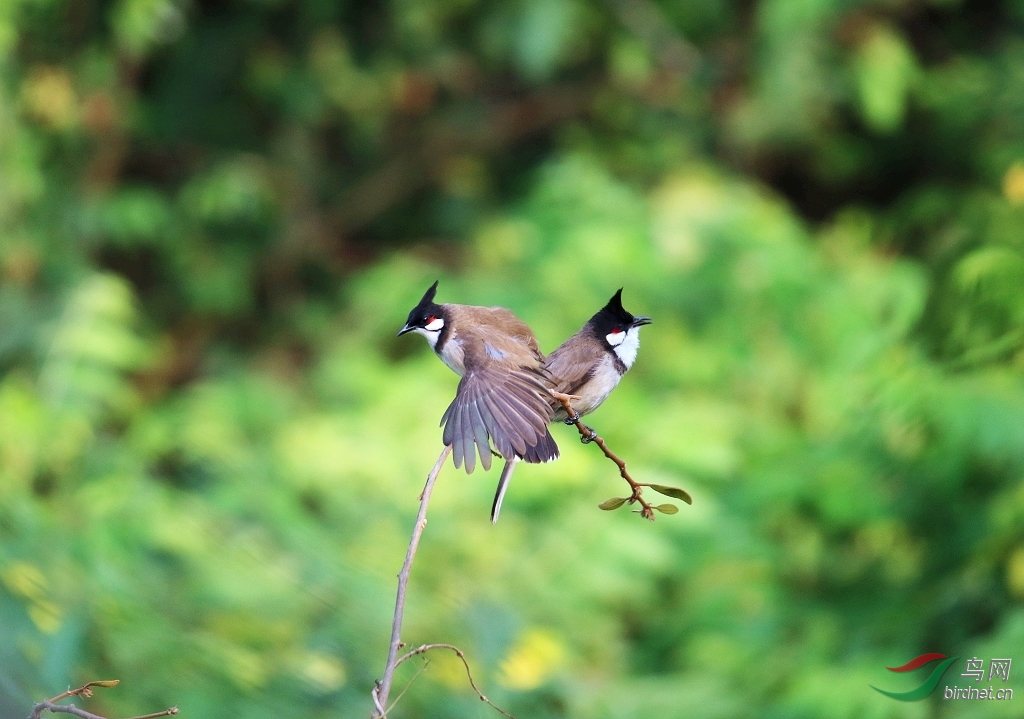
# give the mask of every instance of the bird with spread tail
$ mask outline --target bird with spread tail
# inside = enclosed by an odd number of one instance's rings
[[[436,304],[434,300],[438,284],[436,280],[412,310],[398,336],[411,332],[423,335],[433,350],[446,365],[462,377],[453,400],[442,417],[444,444],[452,447],[454,464],[458,468],[464,464],[468,474],[475,470],[477,453],[485,470],[491,467],[491,444],[506,461],[505,471],[521,459],[531,463],[547,462],[558,457],[558,449],[547,428],[554,415],[542,363],[544,359],[532,330],[508,309],[454,304]]]

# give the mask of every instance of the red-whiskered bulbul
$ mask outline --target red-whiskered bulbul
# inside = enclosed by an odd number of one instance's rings
[[[639,346],[639,327],[652,323],[649,317],[632,315],[621,306],[621,287],[605,306],[588,320],[581,330],[566,340],[544,360],[542,367],[545,371],[550,388],[559,392],[580,397],[573,401],[573,407],[580,416],[588,414],[601,405],[635,361]],[[501,475],[492,508],[492,522],[496,522],[515,462],[509,462]],[[550,399],[552,403],[552,420],[562,420],[570,424],[580,417],[570,419],[562,405]]]
[[[557,392],[578,396],[572,407],[582,416],[590,413],[601,405],[635,361],[639,346],[639,328],[652,322],[650,317],[633,315],[622,307],[620,288],[604,307],[589,319],[582,329],[560,345],[543,363]],[[555,419],[568,420],[564,407],[557,405]]]
[[[444,445],[452,445],[454,465],[458,468],[464,461],[467,473],[474,472],[477,451],[485,471],[491,467],[490,439],[507,464],[503,474],[520,459],[535,463],[557,459],[558,449],[547,428],[554,414],[542,368],[543,358],[532,330],[506,308],[433,303],[437,287],[436,281],[411,312],[399,335],[411,332],[422,334],[443,362],[462,377],[454,399],[442,417]]]

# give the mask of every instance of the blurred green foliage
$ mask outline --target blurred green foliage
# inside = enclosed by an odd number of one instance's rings
[[[3,0],[0,4],[0,716],[24,716],[32,701],[88,679],[121,678],[89,707],[115,717],[177,705],[190,717],[366,716],[373,679],[382,673],[396,582],[423,478],[441,447],[437,423],[457,380],[418,340],[393,337],[408,310],[438,276],[441,301],[510,306],[551,351],[623,285],[628,309],[653,316],[636,366],[592,422],[642,481],[686,487],[695,503],[653,523],[595,506],[623,489],[611,466],[569,428],[553,428],[564,454],[555,464],[520,469],[498,526],[486,521],[495,475],[442,473],[410,589],[405,641],[460,644],[488,696],[520,717],[624,717],[1010,717],[1024,697],[1019,667],[1010,674],[1016,702],[895,702],[868,687],[911,688],[883,669],[927,651],[1023,661],[1024,523],[1024,4],[1018,0],[507,1]],[[435,657],[392,716],[488,717],[453,659]]]

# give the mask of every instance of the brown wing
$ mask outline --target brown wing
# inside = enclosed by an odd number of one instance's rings
[[[477,452],[484,468],[489,469],[491,464],[490,439],[499,453],[506,459],[518,456],[529,462],[544,462],[558,457],[558,450],[546,427],[553,416],[539,362],[518,365],[514,363],[523,346],[509,347],[497,342],[468,340],[464,341],[466,372],[460,383],[455,397],[442,418],[444,444],[452,445],[454,462],[457,468],[465,461],[467,473],[474,471]]]
[[[568,339],[546,358],[542,366],[547,375],[551,377],[555,390],[567,394],[574,394],[591,379],[591,372],[598,358],[591,357],[592,352],[591,343],[587,341],[578,333]]]
[[[536,339],[531,329],[508,309],[501,307],[460,306],[461,321],[468,322],[483,333],[495,347],[509,354],[510,358],[506,363],[510,366],[524,366],[531,367],[538,366],[543,359]]]
[[[490,469],[491,455],[488,437],[492,440],[497,451],[506,459],[519,456],[530,462],[548,461],[558,456],[557,448],[547,429],[552,413],[543,383],[531,372],[497,367],[480,367],[467,372],[460,382],[456,396],[442,418],[444,443],[452,445],[454,462],[457,468],[465,461],[467,472],[473,472],[477,452],[485,469]]]

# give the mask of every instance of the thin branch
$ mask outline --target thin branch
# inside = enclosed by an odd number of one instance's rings
[[[404,662],[413,657],[435,649],[448,649],[454,652],[464,665],[470,685],[480,699],[504,716],[510,719],[515,719],[514,716],[506,712],[492,702],[480,691],[475,682],[469,665],[463,651],[454,645],[443,643],[435,643],[422,645],[406,653],[396,662],[396,666],[400,665]]]
[[[130,719],[154,719],[165,716],[174,715],[178,713],[178,707],[171,707],[162,711],[149,714],[133,717]]]
[[[386,719],[386,713],[382,706],[378,695],[381,687],[381,683],[379,680],[375,682],[375,686],[372,695],[373,701],[375,705],[376,713],[371,715],[371,719],[374,717],[379,717]]]
[[[104,719],[104,718],[86,711],[74,705],[64,705],[56,704],[49,700],[44,700],[34,705],[30,719],[39,719],[43,711],[49,711],[53,713],[69,713],[84,719]]]
[[[101,680],[89,682],[75,689],[70,689],[45,701],[55,703],[71,696],[81,696],[87,698],[91,697],[93,693],[91,687],[113,688],[119,684],[119,680],[116,679],[112,680]]]
[[[606,457],[612,461],[618,466],[620,475],[629,485],[632,493],[628,499],[629,504],[639,503],[642,509],[637,511],[643,518],[654,521],[655,517],[654,508],[642,498],[642,487],[647,486],[637,482],[628,474],[625,462],[611,451],[603,439],[591,428],[583,424],[578,413],[572,407],[571,400],[579,397],[551,391],[552,396],[563,406],[569,418],[575,418],[572,423],[580,433],[582,442],[587,443],[593,442],[598,445]]]
[[[92,696],[92,687],[110,688],[118,685],[120,680],[103,680],[89,682],[75,689],[70,689],[52,698],[38,702],[34,706],[28,719],[40,719],[42,712],[47,711],[54,713],[67,713],[85,719],[107,719],[70,704],[57,704],[62,700],[74,696],[88,698]],[[178,707],[171,707],[162,711],[134,717],[130,719],[155,719],[166,716],[178,714]]]
[[[376,711],[370,716],[382,719],[386,719],[386,708],[397,662],[397,656],[402,644],[400,637],[408,580],[420,538],[427,522],[426,515],[431,493],[436,479],[445,461],[452,450],[452,446],[446,445],[427,478],[423,491],[420,496],[420,506],[403,566],[398,576],[398,585],[389,652],[383,676],[379,683],[375,684],[372,695]]]
[[[412,685],[426,669],[429,665],[429,660],[425,660],[421,667],[417,671],[396,698],[392,702],[390,708],[394,708]],[[400,664],[401,660],[397,663]]]

